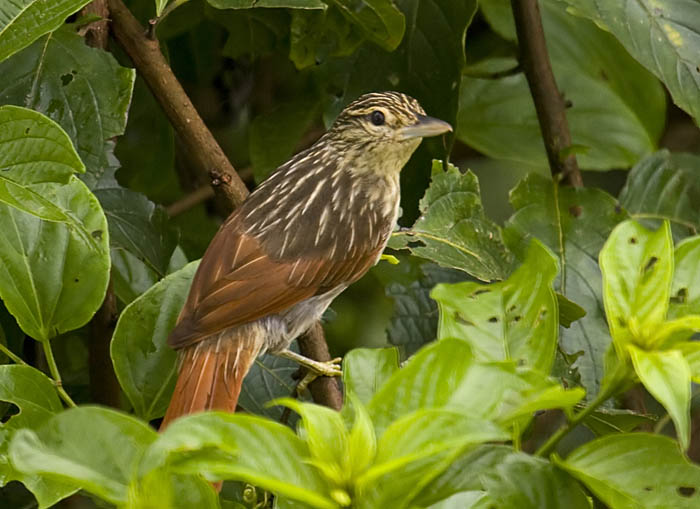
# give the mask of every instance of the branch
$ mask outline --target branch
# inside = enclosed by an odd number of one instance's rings
[[[196,189],[182,198],[168,206],[167,205],[166,211],[169,216],[173,217],[185,212],[214,196],[214,191],[212,187],[208,185],[206,185]]]
[[[88,346],[89,362],[89,375],[91,395],[93,400],[97,403],[115,408],[121,408],[121,388],[115,373],[110,353],[110,346],[118,316],[117,302],[111,279],[102,305],[90,322],[90,341]]]
[[[232,210],[243,202],[248,192],[243,182],[204,123],[161,53],[158,40],[149,38],[146,31],[134,17],[121,0],[108,0],[112,23],[111,25],[114,36],[132,60],[137,70],[146,82],[179,136],[184,148],[196,164],[197,173],[209,176],[214,192],[226,200]],[[316,323],[309,334],[299,339],[300,351],[304,356],[320,361],[331,360],[320,323]],[[332,379],[320,378],[310,385],[313,398],[317,403],[338,409],[342,406],[342,397],[336,381]]]
[[[323,329],[320,322],[316,322],[306,334],[298,338],[298,342],[300,351],[304,356],[320,361],[329,361],[331,358],[325,338]],[[343,403],[343,397],[336,379],[331,377],[319,377],[310,383],[309,389],[315,402],[323,404],[336,410],[341,410]]]
[[[520,53],[520,63],[525,72],[536,109],[543,137],[552,175],[564,177],[573,187],[583,187],[583,182],[575,155],[567,152],[571,146],[571,137],[565,113],[565,101],[557,87],[549,59],[537,0],[511,0]]]
[[[112,33],[128,55],[160,104],[186,150],[192,157],[198,173],[209,176],[216,193],[222,195],[232,205],[231,210],[242,202],[249,192],[221,148],[199,115],[169,66],[161,52],[158,40],[149,38],[145,30],[121,0],[108,0],[112,23]]]
[[[90,322],[90,340],[88,345],[90,390],[93,401],[110,407],[121,408],[121,389],[111,360],[110,349],[111,340],[118,315],[116,300],[110,280],[103,303],[100,308]],[[81,15],[97,14],[102,19],[88,25],[84,30],[84,35],[86,42],[89,46],[106,50],[108,45],[109,29],[108,25],[109,11],[106,0],[94,0],[82,9]]]
[[[107,5],[107,0],[94,0],[80,11],[82,16],[89,15],[96,15],[103,19],[89,24],[81,31],[81,35],[84,35],[86,41],[89,46],[103,49],[107,48],[109,33],[108,21],[109,15],[109,11]]]

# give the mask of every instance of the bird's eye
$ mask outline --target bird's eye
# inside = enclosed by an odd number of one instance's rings
[[[371,113],[370,118],[371,122],[376,126],[378,126],[383,125],[385,121],[385,117],[383,113],[378,110],[376,110]]]

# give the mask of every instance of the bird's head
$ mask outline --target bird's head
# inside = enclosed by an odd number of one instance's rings
[[[327,141],[336,146],[340,150],[347,152],[348,158],[353,159],[360,169],[364,169],[392,173],[400,171],[420,143],[423,137],[435,136],[452,130],[451,124],[427,115],[416,99],[402,93],[390,91],[386,92],[365,94],[348,105],[340,114],[326,135]]]

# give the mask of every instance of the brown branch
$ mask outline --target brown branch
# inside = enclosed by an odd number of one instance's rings
[[[116,300],[110,280],[103,303],[100,308],[90,322],[90,338],[88,346],[90,391],[93,401],[108,406],[121,408],[121,389],[111,360],[110,349],[111,340],[118,316]],[[106,50],[108,43],[109,31],[108,26],[109,10],[107,6],[107,0],[94,0],[81,10],[81,15],[99,15],[102,19],[86,26],[83,31],[86,42],[89,46]]]
[[[331,377],[319,377],[309,384],[309,389],[315,402],[323,404],[336,410],[341,410],[343,403],[343,396],[336,379]],[[323,329],[320,322],[316,322],[307,333],[298,339],[300,351],[304,356],[320,361],[329,361],[331,358],[325,338]]]
[[[169,119],[189,155],[197,164],[196,172],[209,176],[215,193],[225,199],[230,205],[231,210],[242,203],[248,192],[243,182],[204,123],[161,53],[158,41],[148,37],[147,32],[135,18],[121,0],[108,0],[112,23],[112,32],[119,43],[130,57],[139,73],[144,79]],[[320,323],[316,323],[308,335],[299,339],[301,355],[320,361],[331,360]],[[342,406],[342,395],[336,381],[324,377],[313,382],[309,387],[315,402],[338,409]]]
[[[556,176],[560,175],[575,187],[583,187],[583,182],[574,153],[567,153],[572,145],[570,133],[565,113],[565,101],[557,87],[550,63],[538,4],[537,0],[511,0],[512,8],[516,26],[520,55],[520,63],[524,69],[536,109],[543,137],[552,175]]]
[[[109,15],[109,11],[107,5],[107,0],[94,0],[81,10],[81,15],[96,15],[103,19],[89,24],[83,29],[85,40],[89,46],[103,49],[107,48],[109,33],[108,21]]]
[[[149,38],[146,31],[121,0],[108,0],[112,23],[111,28],[115,38],[126,52],[160,104],[182,143],[197,165],[197,171],[204,175],[208,175],[217,194],[223,195],[231,204],[231,210],[242,202],[248,194],[248,190],[196,110],[162,54],[158,40]]]
[[[121,388],[115,373],[110,353],[110,346],[118,316],[117,301],[110,281],[106,295],[102,305],[90,322],[90,339],[88,347],[90,388],[92,400],[98,403],[116,408],[121,408]]]

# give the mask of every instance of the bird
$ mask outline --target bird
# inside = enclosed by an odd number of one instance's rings
[[[267,352],[291,358],[314,372],[325,375],[339,375],[339,367],[308,359],[289,350],[290,343],[318,320],[335,297],[378,262],[398,219],[400,198],[399,174],[424,137],[439,135],[453,130],[449,123],[427,115],[417,100],[401,92],[389,91],[364,94],[344,108],[328,130],[311,147],[296,154],[264,180],[225,221],[211,241],[196,271],[185,304],[166,343],[178,352],[178,374],[175,389],[160,428],[164,430],[177,417],[210,409],[234,412],[244,378],[259,354]]]

